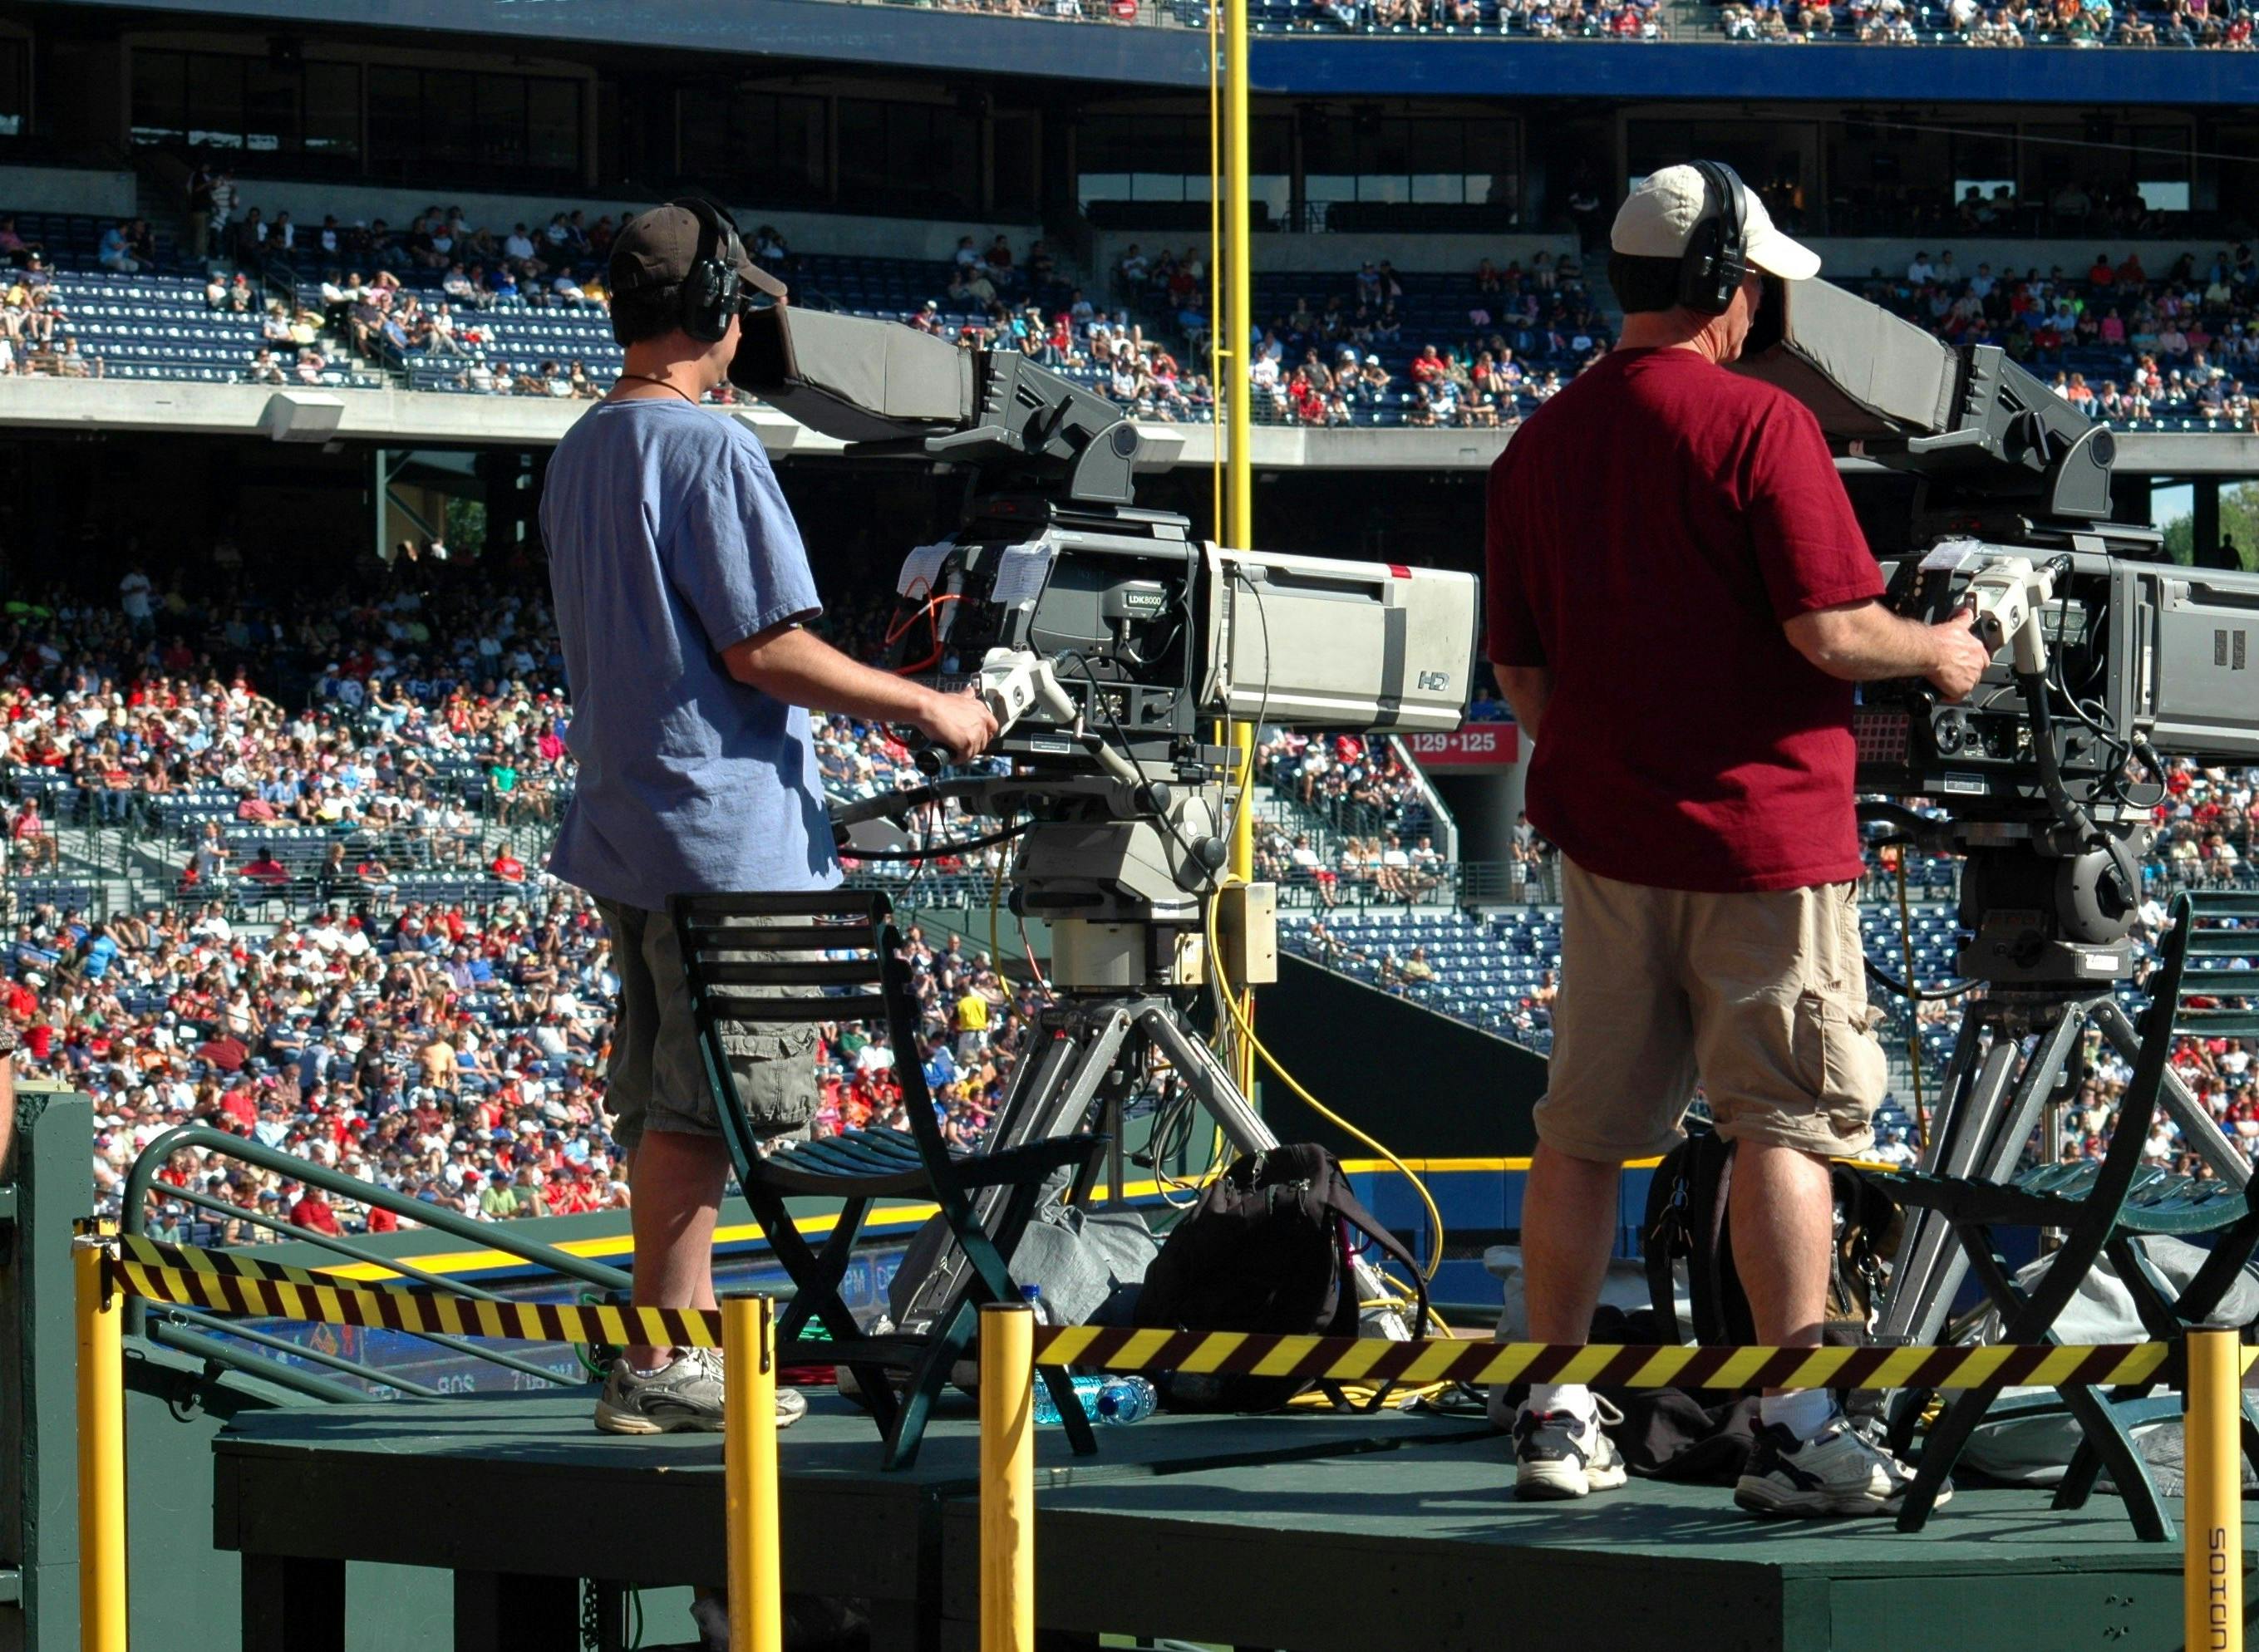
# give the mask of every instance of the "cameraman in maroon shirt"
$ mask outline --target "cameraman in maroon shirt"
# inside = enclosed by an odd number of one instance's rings
[[[1774,229],[1761,202],[1725,168],[1705,163],[1663,168],[1631,192],[1612,227],[1610,280],[1627,313],[1620,343],[1524,424],[1491,472],[1488,501],[1488,649],[1503,693],[1534,743],[1527,813],[1564,856],[1563,965],[1549,1093],[1541,1104],[1521,1222],[1530,1337],[1551,1344],[1585,1342],[1616,1231],[1621,1166],[1673,1147],[1699,1076],[1721,1134],[1735,1143],[1730,1193],[1736,1264],[1762,1342],[1816,1346],[1825,1310],[1833,1218],[1828,1159],[1868,1149],[1885,1067],[1867,1015],[1855,892],[1862,867],[1853,798],[1852,683],[1916,676],[1957,700],[1972,689],[1989,658],[1963,616],[1935,627],[1894,616],[1815,417],[1783,391],[1731,372],[1768,280],[1811,280],[1818,257]],[[1769,1393],[1737,1503],[1755,1513],[1803,1516],[1893,1509],[1911,1474],[1845,1423],[1827,1390]],[[1518,1496],[1563,1499],[1623,1485],[1626,1472],[1583,1385],[1535,1383],[1515,1421]]]

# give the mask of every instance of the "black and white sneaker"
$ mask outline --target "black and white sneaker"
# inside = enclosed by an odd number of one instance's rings
[[[1913,1471],[1887,1450],[1867,1439],[1840,1413],[1815,1435],[1804,1440],[1779,1424],[1760,1425],[1749,1463],[1737,1483],[1734,1499],[1742,1509],[1760,1515],[1789,1518],[1871,1515],[1896,1512],[1913,1482]],[[1935,1502],[1942,1507],[1952,1495],[1950,1483],[1942,1486]]]
[[[1521,1500],[1555,1500],[1583,1498],[1593,1492],[1621,1488],[1628,1478],[1623,1461],[1601,1426],[1602,1420],[1621,1421],[1621,1413],[1609,1417],[1614,1408],[1596,1399],[1597,1415],[1589,1421],[1565,1410],[1540,1413],[1523,1408],[1514,1423],[1516,1467],[1515,1497]]]
[[[682,1431],[718,1433],[723,1428],[724,1383],[722,1355],[714,1349],[691,1349],[678,1354],[668,1364],[652,1373],[637,1373],[623,1356],[616,1358],[595,1411],[595,1426],[601,1432],[645,1435]],[[775,1428],[787,1428],[806,1413],[808,1403],[797,1390],[780,1386],[776,1390]]]

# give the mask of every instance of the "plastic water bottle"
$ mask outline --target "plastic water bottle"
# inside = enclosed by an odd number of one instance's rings
[[[1034,1383],[1034,1415],[1037,1424],[1043,1427],[1058,1426],[1063,1421],[1047,1384],[1039,1375]],[[1077,1374],[1071,1378],[1076,1399],[1087,1417],[1093,1415],[1100,1403],[1099,1397],[1105,1380],[1096,1376]]]
[[[1152,1385],[1142,1376],[1114,1374],[1104,1379],[1094,1399],[1095,1420],[1103,1425],[1129,1426],[1150,1417],[1157,1407],[1157,1393]]]
[[[1139,1376],[1074,1374],[1071,1378],[1073,1392],[1085,1416],[1106,1426],[1127,1426],[1144,1420],[1157,1409],[1157,1394],[1151,1384]],[[1047,1383],[1038,1377],[1034,1384],[1033,1414],[1037,1426],[1058,1426],[1063,1420]],[[1053,1322],[1038,1284],[1023,1285],[1021,1296],[1040,1326]]]

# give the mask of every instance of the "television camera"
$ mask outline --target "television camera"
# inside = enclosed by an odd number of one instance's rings
[[[1131,503],[1140,434],[1110,402],[1015,352],[967,350],[899,325],[780,307],[749,316],[730,377],[810,427],[850,442],[857,453],[901,454],[971,466],[976,491],[958,533],[908,552],[897,583],[891,666],[948,690],[972,685],[998,719],[997,753],[1016,760],[1015,775],[957,780],[873,801],[870,812],[900,817],[916,804],[956,795],[986,813],[1031,818],[1018,860],[1013,910],[1052,924],[1055,984],[1068,989],[1117,990],[1197,984],[1203,905],[1221,884],[1231,822],[1230,752],[1215,742],[1215,725],[1232,719],[1389,732],[1456,729],[1472,688],[1477,589],[1472,574],[1218,547],[1194,540],[1186,518]]]
[[[1472,574],[1219,547],[1194,540],[1186,518],[1133,503],[1138,429],[1109,402],[1016,352],[966,349],[900,325],[781,307],[747,315],[731,381],[859,454],[896,454],[969,467],[973,500],[956,535],[909,552],[897,582],[891,666],[944,689],[972,686],[994,714],[1012,774],[944,777],[926,760],[930,784],[834,811],[846,833],[950,798],[1017,824],[1011,910],[1050,924],[1053,1002],[1044,1010],[990,1138],[1005,1148],[1108,1119],[1116,1152],[1109,1185],[1123,1186],[1120,1122],[1125,1108],[1168,1091],[1154,1143],[1177,1130],[1197,1100],[1242,1153],[1277,1142],[1185,1014],[1189,990],[1214,984],[1210,920],[1236,986],[1275,979],[1275,913],[1265,887],[1223,887],[1235,812],[1249,803],[1216,725],[1235,719],[1388,732],[1456,729],[1472,690],[1477,588]],[[960,1257],[952,1251],[918,1290],[902,1324],[918,1330],[944,1301]],[[1369,1264],[1358,1264],[1358,1291],[1367,1303],[1393,1296]],[[1370,1317],[1380,1335],[1408,1333],[1391,1310]]]
[[[2251,669],[2251,633],[2259,628],[2259,574],[2180,566],[2167,559],[2155,528],[2112,521],[2119,442],[1994,345],[1950,345],[1840,288],[1770,281],[1737,369],[1784,388],[1810,409],[1843,456],[1901,473],[1913,485],[1904,543],[1878,547],[1895,611],[1935,624],[1965,611],[1996,659],[1965,704],[1948,704],[1920,681],[1866,684],[1855,716],[1859,791],[1884,797],[1861,808],[1905,847],[1963,857],[1961,981],[1928,997],[1985,987],[1963,1015],[1922,1167],[1998,1179],[2010,1174],[2048,1107],[2069,1099],[2084,1074],[2083,1034],[2091,1027],[2132,1061],[2140,1039],[2116,993],[2134,974],[2134,939],[2150,812],[2163,794],[2163,755],[2213,762],[2259,763],[2259,675]],[[1884,1337],[1927,1342],[1937,1334],[1967,1262],[1932,1212],[1913,1212],[1880,1327]],[[2165,1107],[2220,1176],[2241,1186],[2249,1169],[2206,1112],[2169,1072]]]

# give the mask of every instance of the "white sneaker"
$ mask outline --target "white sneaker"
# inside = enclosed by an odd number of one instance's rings
[[[1521,1500],[1554,1500],[1582,1498],[1595,1491],[1617,1489],[1627,1483],[1628,1470],[1601,1425],[1603,1421],[1621,1421],[1621,1413],[1596,1397],[1596,1416],[1587,1420],[1566,1410],[1540,1413],[1523,1408],[1514,1422],[1516,1466],[1515,1497]]]
[[[1757,1431],[1756,1448],[1735,1488],[1735,1501],[1742,1509],[1761,1515],[1796,1518],[1876,1514],[1896,1512],[1913,1482],[1914,1470],[1862,1435],[1840,1413],[1815,1435],[1801,1441],[1784,1425],[1762,1425]],[[1941,1506],[1951,1499],[1950,1482],[1942,1486],[1935,1502]]]

